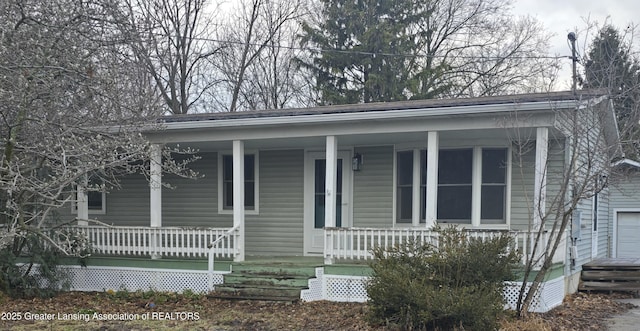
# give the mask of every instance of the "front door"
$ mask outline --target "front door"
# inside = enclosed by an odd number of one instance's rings
[[[324,245],[325,209],[326,193],[326,161],[324,153],[309,153],[307,163],[307,171],[309,178],[307,178],[307,189],[306,206],[307,213],[305,223],[305,253],[310,254],[323,253]],[[336,227],[349,226],[350,171],[349,152],[339,152],[337,163],[337,184],[335,197],[336,201]]]

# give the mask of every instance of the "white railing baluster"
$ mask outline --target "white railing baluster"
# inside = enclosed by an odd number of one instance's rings
[[[145,255],[151,255],[150,251],[149,253],[150,241],[150,235],[148,229],[143,229],[141,230],[143,238],[143,243],[142,254]]]
[[[137,254],[140,255],[144,255],[144,254],[143,250],[145,245],[144,234],[142,229],[138,229],[136,230],[137,234]]]
[[[363,245],[363,249],[362,254],[363,254],[362,258],[365,259],[367,258],[367,255],[369,251],[369,247],[370,243],[369,240],[370,238],[368,234],[369,231],[365,230],[364,229],[364,234],[363,241],[364,241]],[[371,231],[372,237],[373,235],[373,231]],[[370,247],[373,248],[373,246]]]
[[[192,229],[187,228],[165,227],[111,226],[104,226],[92,225],[90,226],[70,226],[65,228],[71,231],[77,231],[84,234],[89,242],[93,253],[109,255],[122,255],[126,256],[137,255],[188,257],[202,257],[208,254],[209,250],[207,246],[219,238],[224,237],[225,240],[217,243],[214,252],[217,256],[234,257],[238,252],[236,248],[237,233],[228,233],[229,228]],[[344,246],[344,254],[350,253],[350,247]]]
[[[195,229],[171,227],[143,227],[93,226],[69,227],[83,233],[91,242],[93,253],[119,255],[139,255],[187,257],[201,257],[206,255],[233,258],[238,254],[237,241],[237,230],[226,228]],[[373,258],[371,251],[377,247],[390,248],[413,240],[437,246],[439,242],[437,233],[424,228],[354,228],[337,228],[325,229],[324,236],[327,258],[337,258],[369,260]],[[522,263],[544,251],[551,235],[548,231],[542,234],[540,246],[534,253],[535,231],[512,231],[507,233],[514,238],[513,250],[522,252]],[[469,230],[467,237],[485,241],[499,236],[503,231],[483,230],[479,231]],[[555,255],[554,260],[564,259],[566,242],[558,250],[565,250]]]
[[[352,260],[353,259],[354,243],[354,238],[353,233],[354,235],[353,229],[350,229],[349,231],[349,235],[350,234],[348,238],[345,238],[345,240],[348,239],[346,244],[348,244],[344,246],[349,247],[349,256]]]
[[[333,228],[324,230],[325,253],[327,258],[340,258],[369,260],[373,258],[372,250],[377,247],[382,247],[386,249],[405,244],[413,240],[420,243],[433,245],[437,247],[439,243],[438,233],[427,229],[413,228]],[[502,233],[506,233],[514,239],[514,243],[510,249],[523,251],[523,263],[534,252],[531,252],[533,234],[529,232],[512,231],[508,232],[501,230],[467,230],[467,239],[486,241],[499,237]],[[543,239],[548,240],[549,234],[545,233]]]
[[[133,253],[134,246],[132,242],[132,229],[128,228],[126,231],[126,236],[127,254],[133,255],[134,251]]]
[[[107,254],[106,249],[105,236],[104,231],[100,231],[99,235],[101,239],[100,245],[101,245],[100,249],[102,254]]]
[[[189,257],[191,251],[190,242],[189,238],[192,231],[187,229],[183,229],[182,231],[183,231],[182,245],[185,249],[183,251],[183,256],[185,257]]]

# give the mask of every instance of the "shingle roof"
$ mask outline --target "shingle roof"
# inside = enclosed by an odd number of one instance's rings
[[[592,90],[580,90],[575,94],[570,91],[525,94],[501,96],[480,97],[472,98],[442,99],[414,100],[407,101],[338,105],[302,108],[233,112],[221,112],[164,116],[161,120],[166,123],[177,122],[187,122],[221,120],[250,118],[279,117],[323,114],[354,113],[377,111],[411,109],[420,109],[453,107],[482,105],[537,102],[548,102],[572,100],[581,100],[608,95],[604,89],[594,89]]]

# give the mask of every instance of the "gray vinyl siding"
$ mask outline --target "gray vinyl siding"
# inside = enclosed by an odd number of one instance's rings
[[[518,230],[525,230],[529,228],[533,215],[533,205],[535,174],[535,141],[527,144],[525,148],[519,149],[514,145],[512,149],[512,167],[511,190],[511,228]],[[548,154],[547,203],[547,209],[553,208],[553,201],[558,195],[559,190],[561,186],[560,182],[564,168],[564,156],[563,141],[551,141]]]
[[[522,230],[527,229],[532,218],[532,205],[534,189],[535,144],[530,143],[522,149],[518,149],[516,145],[512,147],[512,167],[511,190],[511,217],[510,221],[512,229],[517,229]]]
[[[593,227],[592,218],[593,210],[592,199],[583,199],[577,206],[577,210],[581,210],[581,234],[580,238],[576,243],[578,251],[578,258],[575,265],[579,266],[592,260],[592,225]]]
[[[613,210],[625,208],[630,209],[640,209],[640,172],[634,171],[623,175],[619,178],[612,180],[609,187],[611,196],[609,204],[610,212],[610,216],[613,217]]]
[[[217,153],[199,153],[200,159],[190,163],[188,167],[199,174],[198,178],[184,178],[168,174],[163,174],[163,181],[172,187],[162,187],[162,226],[207,227],[230,227],[233,221],[229,215],[217,215]],[[90,218],[118,226],[150,226],[150,190],[148,181],[143,175],[137,174],[123,176],[120,181],[121,187],[109,190],[106,195],[106,214],[96,214],[90,213]],[[76,214],[72,214],[70,206],[66,206],[59,211],[64,219],[74,219]]]
[[[609,191],[606,187],[598,196],[599,203],[598,210],[598,257],[602,258],[611,256],[609,254],[611,246],[611,238],[609,234],[610,225],[612,218],[609,217]]]
[[[150,206],[150,191],[148,181],[143,175],[137,174],[132,174],[121,179],[121,188],[109,190],[106,195],[106,214],[89,214],[89,217],[110,224],[118,226],[149,226],[150,222],[149,214]]]
[[[89,215],[90,218],[94,218],[106,223],[118,226],[150,226],[150,189],[147,179],[142,175],[136,174],[127,176],[121,180],[121,188],[109,191],[106,195],[106,213],[103,215]]]
[[[559,205],[563,199],[562,195],[563,183],[565,179],[565,140],[554,140],[549,142],[547,174],[546,202],[547,212],[550,216],[555,216],[558,209],[563,207]]]
[[[285,151],[260,151],[259,156],[259,215],[246,215],[245,231],[246,231],[245,243],[247,255],[303,255],[303,247],[304,161],[304,150],[287,150]]]
[[[218,202],[217,195],[218,185],[217,170],[218,164],[217,153],[199,153],[200,159],[190,163],[188,167],[198,173],[198,178],[184,178],[173,175],[164,175],[163,180],[173,188],[162,188],[162,220],[163,226],[213,227],[232,227],[232,216],[218,214]]]
[[[149,214],[150,204],[150,192],[147,179],[143,175],[137,174],[131,174],[121,178],[119,188],[111,188],[106,194],[106,203],[105,214],[96,214],[89,211],[89,218],[94,219],[107,224],[119,226],[149,226],[150,222]],[[57,211],[56,216],[62,221],[71,221],[75,219],[77,214],[72,212],[71,205],[69,202]]]
[[[355,152],[364,156],[364,163],[361,171],[354,172],[353,203],[353,225],[356,227],[393,227],[393,146],[383,146],[377,147],[356,148]]]

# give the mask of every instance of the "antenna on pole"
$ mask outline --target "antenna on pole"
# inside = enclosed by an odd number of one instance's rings
[[[572,91],[575,95],[577,92],[577,68],[576,68],[578,60],[576,56],[576,35],[574,32],[570,32],[567,37],[571,44],[572,58],[571,56],[572,62]]]

